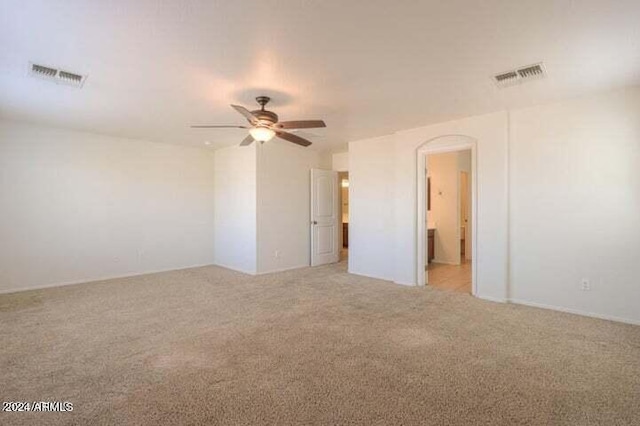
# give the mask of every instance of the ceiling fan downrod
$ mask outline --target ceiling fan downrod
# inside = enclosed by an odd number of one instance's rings
[[[256,97],[256,99],[257,103],[261,106],[261,110],[264,111],[265,109],[265,105],[270,101],[270,97],[266,96],[260,96]]]

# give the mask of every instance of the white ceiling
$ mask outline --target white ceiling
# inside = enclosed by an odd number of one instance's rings
[[[362,0],[153,1],[145,0],[3,0],[0,4],[0,113],[2,117],[134,138],[199,146],[210,140],[213,148],[241,142],[244,130],[190,130],[189,124],[244,124],[243,118],[228,106],[235,102],[254,109],[253,97],[264,93],[273,97],[270,107],[284,120],[323,118],[329,128],[307,132],[316,149],[340,149],[346,142],[455,118],[574,96],[593,91],[640,84],[640,0],[467,0],[400,1]],[[506,89],[497,89],[490,78],[493,74],[544,60],[549,78]],[[83,89],[60,86],[26,76],[29,60],[89,76]]]

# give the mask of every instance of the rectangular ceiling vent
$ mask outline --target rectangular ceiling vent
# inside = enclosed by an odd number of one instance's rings
[[[496,85],[501,88],[513,86],[522,83],[532,80],[541,79],[546,77],[546,72],[542,63],[531,65],[519,68],[515,70],[504,72],[494,76],[493,79]]]
[[[29,73],[31,76],[47,80],[58,84],[62,84],[80,88],[82,87],[86,79],[86,76],[38,64],[33,63],[29,63]]]

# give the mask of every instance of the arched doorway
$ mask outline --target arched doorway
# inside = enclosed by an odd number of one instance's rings
[[[427,155],[456,152],[456,151],[471,150],[471,186],[470,190],[471,196],[470,206],[471,210],[471,250],[473,254],[471,264],[472,275],[471,280],[471,294],[477,295],[477,229],[477,160],[477,139],[464,135],[442,135],[426,141],[416,149],[417,179],[417,221],[416,274],[418,286],[428,285],[428,273],[426,269],[428,248],[427,225],[429,215],[426,202],[428,193],[426,161]]]

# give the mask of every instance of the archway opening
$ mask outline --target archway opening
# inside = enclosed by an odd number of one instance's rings
[[[417,175],[417,221],[416,274],[418,286],[428,285],[477,294],[477,194],[476,139],[465,135],[443,135],[426,141],[416,149]]]

